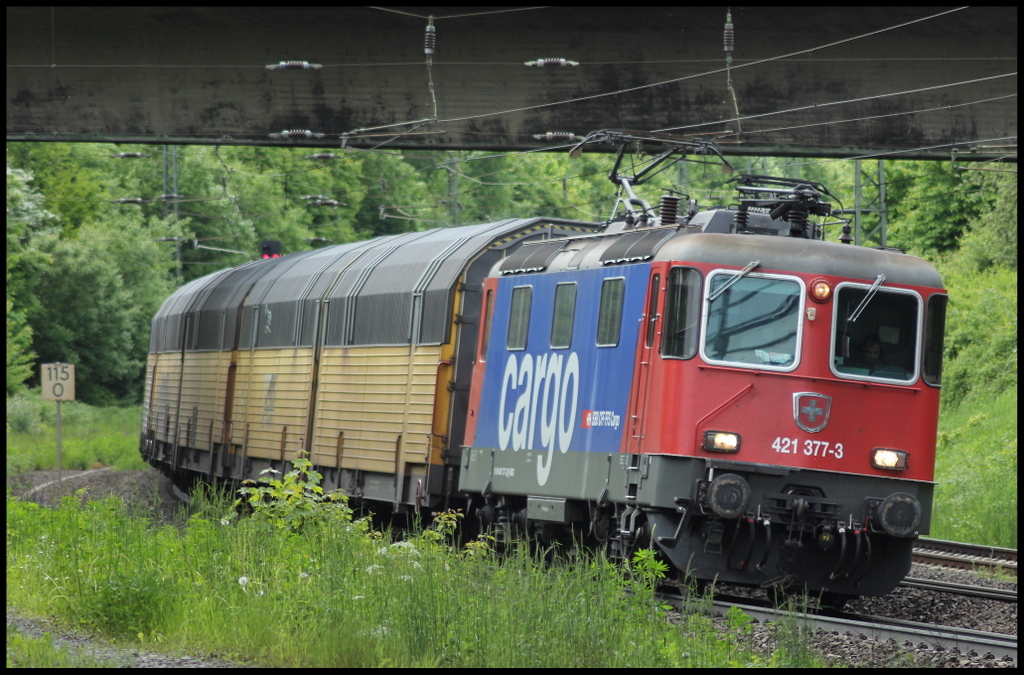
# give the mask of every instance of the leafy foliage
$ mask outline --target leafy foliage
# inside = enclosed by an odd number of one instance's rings
[[[1016,180],[998,176],[972,179],[985,188],[991,199],[990,208],[976,219],[962,238],[958,252],[941,256],[937,263],[947,286],[950,298],[947,318],[943,383],[943,403],[948,408],[958,405],[973,391],[983,391],[995,396],[1017,382],[1017,229],[1016,225],[1017,191]]]
[[[32,239],[31,248],[46,255],[52,263],[39,270],[31,284],[38,303],[28,309],[28,321],[34,328],[33,347],[42,362],[60,361],[76,363],[76,396],[90,403],[105,403],[123,399],[138,399],[141,393],[142,369],[148,349],[148,331],[150,318],[170,288],[167,278],[167,260],[162,268],[151,263],[161,255],[151,235],[161,230],[160,223],[150,223],[148,227],[133,219],[115,218],[104,225],[91,224],[80,227],[78,239],[64,239],[50,232]]]
[[[990,206],[990,195],[973,180],[954,170],[949,162],[891,162],[887,164],[887,203],[889,222],[888,232],[890,245],[902,247],[913,253],[925,256],[955,251],[958,247],[961,238]]]
[[[347,504],[347,496],[341,491],[326,493],[319,484],[323,475],[313,469],[307,453],[301,452],[293,462],[293,468],[280,479],[272,478],[261,483],[247,479],[238,491],[246,497],[245,501],[253,510],[255,518],[269,522],[276,528],[298,533],[313,523],[329,522],[339,525],[352,523],[352,511]],[[280,474],[277,470],[270,468],[262,471],[261,475]],[[243,504],[240,498],[234,505],[236,509]]]

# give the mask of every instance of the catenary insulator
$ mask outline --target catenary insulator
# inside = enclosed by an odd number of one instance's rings
[[[266,66],[267,70],[288,69],[294,70],[301,69],[312,69],[316,70],[322,68],[322,64],[312,63],[305,61],[291,60],[289,61],[281,61],[276,64],[271,64]]]
[[[427,56],[431,56],[435,53],[436,39],[436,29],[432,23],[426,27],[425,40],[425,53]]]
[[[572,132],[549,132],[542,134],[534,134],[533,137],[538,140],[555,141],[568,141],[570,142],[580,140],[582,138]]]
[[[660,226],[677,225],[676,217],[680,200],[680,197],[671,195],[662,195],[660,203]]]
[[[325,134],[309,131],[311,130],[283,130],[282,132],[269,134],[269,138],[279,139],[302,138],[322,138]]]
[[[732,23],[725,23],[724,40],[724,52],[731,53],[734,51],[734,27]]]
[[[540,58],[536,60],[524,62],[524,65],[531,67],[555,67],[578,66],[579,62],[570,60],[563,58]]]

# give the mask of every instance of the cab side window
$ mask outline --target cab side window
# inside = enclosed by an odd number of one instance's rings
[[[511,303],[507,341],[507,350],[523,350],[526,346],[529,327],[529,323],[532,300],[532,286],[521,286],[513,289]]]
[[[597,328],[596,343],[598,347],[612,347],[617,346],[619,341],[623,306],[625,279],[621,277],[604,279],[601,292],[599,312]]]

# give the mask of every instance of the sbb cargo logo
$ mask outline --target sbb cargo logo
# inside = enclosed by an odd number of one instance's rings
[[[610,427],[615,429],[619,428],[621,416],[613,411],[600,411],[584,410],[582,416],[582,428],[587,429],[598,427]]]
[[[546,459],[541,452],[536,462],[538,484],[544,486],[549,478],[555,447],[563,454],[569,450],[574,433],[580,383],[580,370],[579,359],[575,351],[567,354],[544,354],[536,356],[526,353],[517,358],[515,354],[510,354],[502,376],[499,409],[498,440],[501,450],[511,449],[515,451],[538,448],[537,435],[539,431],[539,446],[546,450]]]

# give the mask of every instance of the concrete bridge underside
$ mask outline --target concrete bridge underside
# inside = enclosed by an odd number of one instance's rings
[[[489,7],[339,8],[169,8],[7,7],[7,139],[192,144],[296,145],[323,148],[354,147],[519,150],[564,146],[561,137],[535,138],[553,131],[582,135],[598,129],[671,130],[674,135],[714,139],[727,154],[798,156],[926,158],[988,159],[1016,155],[1017,9],[1010,6],[951,10],[918,7],[732,8],[735,46],[729,71],[723,46],[725,7],[547,8],[501,11]],[[266,66],[292,60],[320,64],[322,68],[268,70]],[[427,24],[433,23],[437,46],[429,64],[424,49]],[[579,65],[523,65],[544,58],[569,60]],[[284,130],[311,131],[310,137],[272,138]]]

